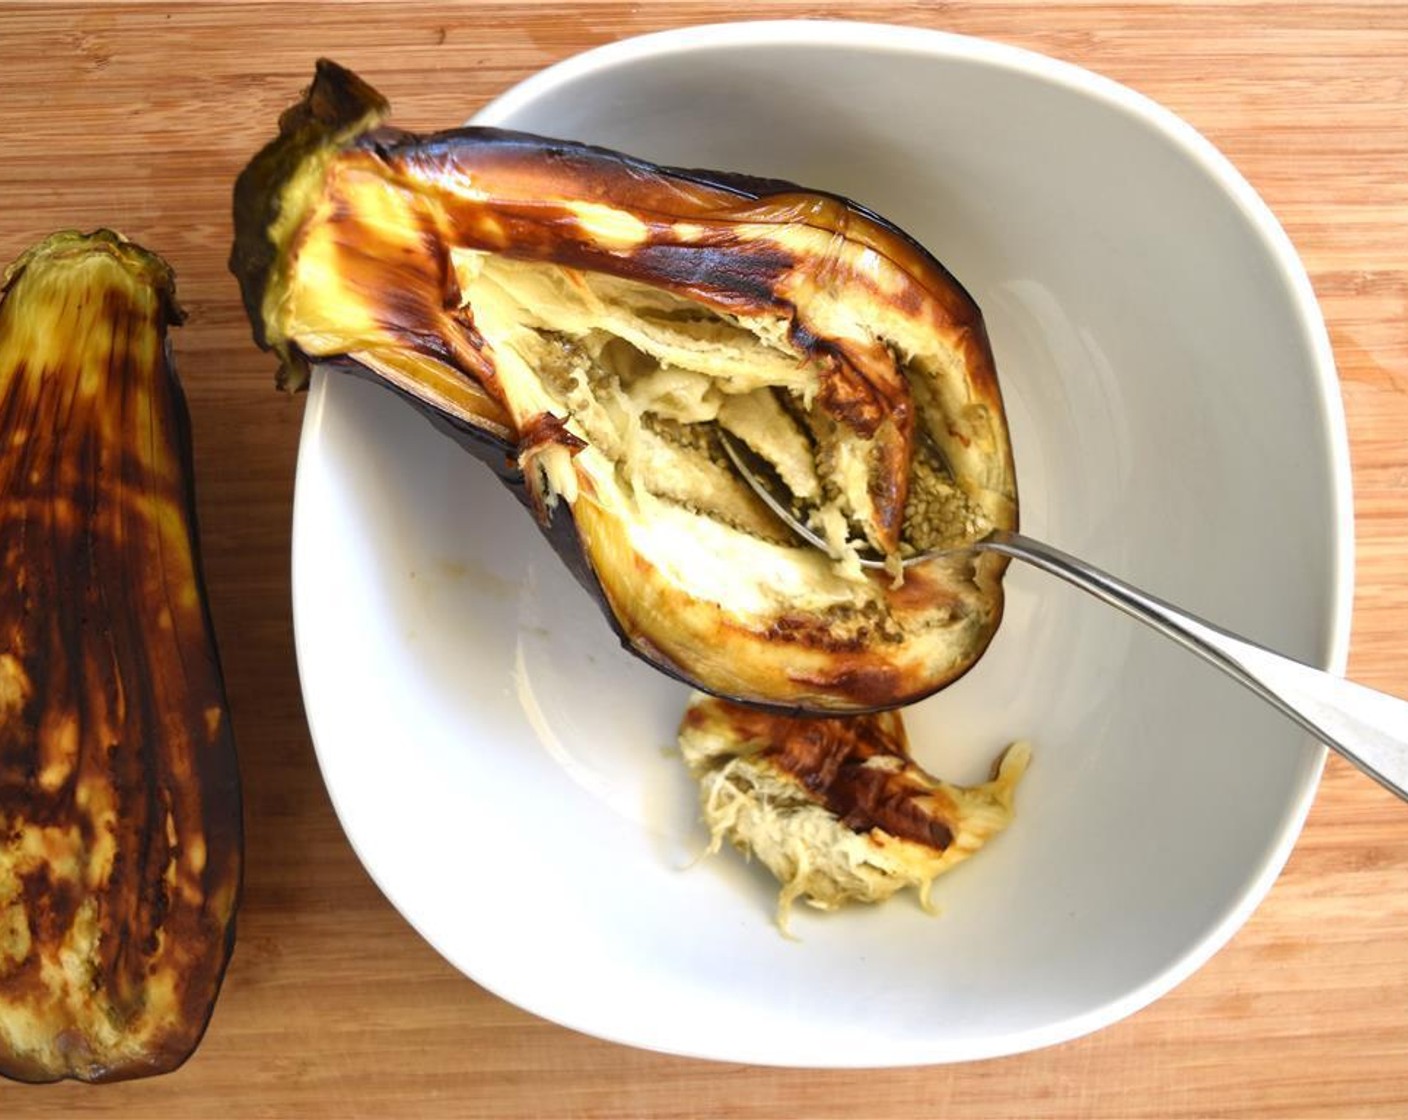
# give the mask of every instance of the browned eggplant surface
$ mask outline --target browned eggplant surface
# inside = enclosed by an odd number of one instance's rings
[[[986,648],[1001,617],[1003,560],[989,555],[900,566],[901,558],[937,544],[958,543],[1017,520],[1013,464],[993,361],[978,307],[935,258],[894,227],[847,200],[780,182],[663,167],[583,144],[473,127],[420,136],[382,125],[387,103],[352,73],[323,61],[307,94],[282,117],[279,135],[247,167],[236,186],[234,269],[259,343],[279,353],[285,385],[300,386],[314,363],[379,379],[427,411],[516,490],[580,580],[595,594],[627,647],[667,672],[714,694],[791,711],[848,712],[893,708],[928,695],[967,670]],[[830,553],[802,546],[745,485],[721,450],[721,429],[749,446],[831,546]],[[889,570],[861,570],[861,551],[885,555]]]
[[[1000,758],[989,781],[968,788],[933,777],[913,760],[900,711],[827,718],[800,718],[752,709],[696,693],[686,710],[679,733],[680,752],[699,786],[702,811],[712,835],[711,852],[726,841],[767,868],[781,883],[778,920],[785,931],[791,906],[798,898],[819,909],[834,910],[850,902],[880,902],[906,887],[915,887],[925,907],[933,880],[976,852],[1012,821],[1015,788],[1027,768],[1031,752],[1025,743],[1014,744]]]
[[[240,783],[218,659],[200,576],[192,489],[189,421],[168,348],[167,329],[180,320],[171,273],[162,260],[109,231],[56,234],[27,252],[7,271],[0,301],[0,547],[6,576],[0,587],[0,1073],[26,1081],[126,1079],[171,1070],[194,1051],[211,1014],[233,942],[242,846]]]

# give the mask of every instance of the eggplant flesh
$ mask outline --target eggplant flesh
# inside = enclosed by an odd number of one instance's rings
[[[25,1081],[125,1079],[170,1071],[192,1054],[206,1028],[232,948],[242,862],[242,811],[238,768],[215,641],[205,602],[195,527],[189,419],[169,351],[168,328],[180,321],[171,272],[159,258],[112,232],[54,234],[9,268],[0,289],[0,547],[6,578],[0,590],[0,1074]]]
[[[776,921],[786,933],[792,902],[799,899],[820,910],[834,910],[853,902],[876,903],[912,886],[926,910],[933,881],[974,854],[1013,821],[1015,791],[1030,762],[1030,746],[1014,742],[995,762],[990,780],[974,786],[957,786],[927,773],[912,757],[901,711],[831,718],[797,718],[756,711],[696,692],[687,706],[677,738],[681,756],[699,786],[702,815],[711,832],[710,854],[725,841],[766,868],[781,883]]]
[[[1001,617],[1003,560],[986,554],[899,566],[905,556],[1016,524],[1016,491],[1000,392],[980,313],[961,286],[922,248],[891,225],[841,198],[773,181],[663,167],[572,142],[475,127],[422,136],[383,126],[387,103],[352,73],[323,61],[305,98],[283,116],[280,135],[247,166],[236,187],[234,269],[259,343],[281,355],[283,384],[298,388],[318,363],[382,380],[441,422],[517,491],[578,577],[597,597],[629,650],[714,695],[795,711],[868,711],[909,703],[955,679],[983,653]],[[809,549],[760,502],[722,453],[721,429],[747,445],[831,549]],[[861,552],[885,556],[889,571],[862,570]]]

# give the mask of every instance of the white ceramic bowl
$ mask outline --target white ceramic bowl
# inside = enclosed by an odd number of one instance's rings
[[[1054,1043],[1108,1024],[1157,997],[1204,962],[1247,917],[1282,867],[1314,792],[1323,752],[1287,721],[1172,645],[1035,571],[1013,566],[1006,620],[992,649],[970,676],[907,714],[919,758],[951,780],[976,780],[1007,741],[1030,736],[1035,754],[1012,829],[936,886],[937,918],[902,897],[880,908],[795,918],[796,942],[772,928],[774,883],[729,853],[691,866],[705,839],[682,766],[668,751],[687,692],[621,653],[604,621],[493,477],[387,392],[350,379],[320,378],[312,391],[299,467],[294,540],[295,620],[307,710],[326,780],[349,837],[383,891],[423,935],[468,976],[524,1008],[582,1031],[649,1048],[737,1061],[818,1066],[878,1066],[978,1058]],[[985,311],[1009,408],[1026,529],[1300,659],[1342,670],[1349,619],[1352,526],[1346,441],[1331,354],[1310,286],[1286,237],[1244,179],[1194,130],[1135,93],[1071,66],[993,43],[894,27],[805,22],[708,26],[618,43],[557,65],[502,96],[477,121],[615,146],[655,161],[780,176],[854,197],[912,232],[962,279]]]

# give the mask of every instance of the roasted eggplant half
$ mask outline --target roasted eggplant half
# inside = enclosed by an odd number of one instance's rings
[[[0,548],[6,576],[0,590],[0,1074],[25,1081],[122,1079],[169,1071],[193,1052],[211,1014],[231,950],[241,869],[242,821],[240,783],[217,650],[205,602],[197,549],[188,411],[169,356],[168,327],[180,320],[171,272],[160,259],[111,232],[56,234],[22,256],[6,273],[0,293]]]
[[[972,855],[1011,824],[1015,790],[1030,761],[1028,744],[1017,742],[1001,754],[988,781],[968,788],[929,775],[912,757],[901,711],[832,718],[794,717],[748,708],[696,692],[689,703],[679,731],[679,750],[700,790],[701,809],[711,834],[710,853],[726,842],[768,869],[781,884],[777,920],[785,932],[792,904],[799,899],[820,910],[834,910],[852,902],[879,903],[905,888],[914,888],[927,910],[932,881]]]
[[[905,557],[939,544],[956,544],[1016,522],[1014,471],[994,363],[979,310],[958,282],[915,241],[850,201],[776,181],[660,166],[583,144],[477,127],[419,136],[383,125],[386,101],[349,71],[322,61],[311,87],[237,181],[232,261],[258,343],[279,353],[284,385],[303,385],[313,364],[374,377],[412,400],[494,468],[532,510],[564,559],[604,607],[627,647],[665,671],[713,694],[793,711],[858,712],[909,704],[957,678],[983,653],[1001,617],[1003,559],[986,554],[900,566]],[[721,449],[721,429],[748,446],[830,545],[828,553],[802,545],[746,486]],[[860,568],[864,552],[885,558],[884,570]]]

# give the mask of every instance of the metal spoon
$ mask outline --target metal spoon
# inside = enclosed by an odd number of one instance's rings
[[[905,566],[967,551],[990,551],[1025,561],[1088,592],[1173,639],[1228,674],[1403,799],[1408,800],[1408,701],[1359,685],[1266,649],[1190,614],[1052,546],[1016,532],[997,529],[985,537],[956,548],[937,550],[905,559]],[[800,538],[829,553],[827,543],[800,521],[759,476],[748,460],[753,453],[721,429],[722,444],[740,473],[761,498]],[[861,556],[861,565],[883,569],[885,561]]]

